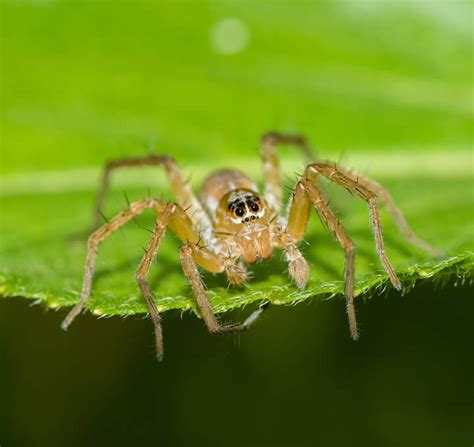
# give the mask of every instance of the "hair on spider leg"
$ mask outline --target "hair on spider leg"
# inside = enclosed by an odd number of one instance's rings
[[[192,245],[194,245],[197,248],[209,249],[209,247],[204,239],[202,233],[203,235],[202,230],[199,230],[198,235],[198,239],[196,243]]]
[[[189,217],[190,217],[192,221],[196,215],[197,210],[195,210],[191,213],[189,213]]]
[[[358,185],[359,184],[360,178],[360,168],[357,172],[356,178],[355,181]]]
[[[284,188],[288,188],[289,187],[288,185],[294,183],[295,179],[292,175],[291,177],[290,175],[285,173],[283,177],[283,186]],[[298,179],[298,174],[296,173],[294,173],[297,177]]]
[[[130,208],[131,207],[131,203],[129,199],[128,195],[126,191],[123,191],[123,194],[128,208]],[[144,228],[141,224],[138,219],[138,216],[137,216],[132,219],[135,224],[140,228],[144,229]],[[123,233],[123,229],[121,228],[120,229]]]
[[[256,275],[254,271],[248,271],[247,273],[247,277],[248,279],[252,279],[256,277]]]
[[[152,264],[156,261],[157,257],[157,253],[155,253],[151,259],[151,262]],[[143,247],[141,247],[144,253],[146,254],[147,252],[147,248],[142,246]],[[153,298],[155,298],[154,294],[153,293],[152,291]]]
[[[309,241],[305,238],[303,238],[300,240],[300,244],[305,244],[303,245],[309,246],[311,245]]]
[[[220,235],[225,236],[234,236],[234,233],[230,232],[222,231],[214,231],[214,234],[217,235],[222,236]]]
[[[102,212],[103,211],[99,209],[98,212],[98,213],[106,223],[109,223],[109,218],[107,218],[107,216]]]
[[[185,213],[189,213],[187,212],[192,208],[192,204],[188,205],[187,207],[183,208],[183,210]]]
[[[105,214],[101,211],[103,210],[98,209],[97,211],[98,213],[107,224],[111,222],[110,221]],[[126,236],[124,231],[122,227],[119,228],[120,233],[125,240],[126,238]]]
[[[278,219],[279,216],[276,212],[270,219],[266,225],[266,227],[267,227],[272,224]]]
[[[303,172],[298,171],[294,171],[293,174],[294,175],[298,178],[301,179],[304,175],[305,169],[303,169]]]
[[[344,158],[345,158],[347,154],[347,150],[345,149],[343,149],[339,154],[337,162],[339,165],[343,164]]]
[[[141,229],[146,231],[152,234],[154,233],[154,231],[144,226],[138,219],[134,218],[135,219],[132,219],[136,226]]]
[[[200,230],[198,233],[198,239],[196,243],[195,244],[196,247],[199,247],[201,243],[202,239],[202,233]]]
[[[131,203],[129,199],[128,195],[126,191],[123,191],[123,194],[128,207],[129,208],[131,207]]]
[[[255,273],[246,271],[245,273],[246,277],[238,283],[233,283],[228,280],[227,281],[226,290],[228,290],[232,288],[237,288],[235,289],[242,288],[248,288],[250,285],[250,280],[254,278],[254,274]]]
[[[316,212],[318,218],[320,222],[323,227],[324,228],[329,231],[329,228],[327,222],[323,219],[319,213],[318,211],[317,214]]]

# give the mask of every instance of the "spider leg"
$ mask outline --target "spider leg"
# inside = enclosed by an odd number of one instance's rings
[[[282,207],[282,201],[283,195],[281,179],[280,165],[276,148],[277,144],[293,144],[298,146],[305,155],[308,161],[313,161],[314,158],[307,140],[303,136],[286,134],[275,132],[270,132],[261,137],[261,144],[260,148],[263,165],[263,169],[265,184],[265,189],[264,196],[265,200],[270,206],[274,210],[279,213]]]
[[[82,310],[89,299],[90,295],[94,270],[98,247],[100,243],[128,222],[143,212],[146,208],[162,208],[165,206],[164,202],[150,198],[132,203],[129,208],[125,210],[110,220],[105,224],[91,234],[88,240],[83,285],[80,299],[65,318],[62,324],[62,328],[66,330],[76,317]]]
[[[306,172],[313,176],[319,174],[340,185],[352,193],[358,196],[368,203],[377,251],[380,259],[393,285],[397,290],[401,290],[402,286],[385,253],[378,209],[377,195],[373,190],[354,180],[343,172],[331,165],[326,163],[313,163],[307,166]],[[314,189],[315,182],[308,180],[303,180],[306,189],[310,188]],[[311,183],[314,187],[308,187]]]
[[[214,313],[203,282],[197,266],[199,264],[211,271],[224,270],[222,258],[212,252],[206,253],[202,247],[198,247],[188,244],[181,246],[180,253],[180,257],[183,271],[191,286],[199,309],[202,317],[209,331],[214,334],[245,332],[259,317],[268,306],[268,303],[264,303],[247,318],[242,324],[225,326],[221,325],[218,321]]]
[[[89,300],[98,248],[100,243],[128,222],[149,208],[153,208],[159,215],[155,222],[152,238],[142,258],[136,274],[136,279],[144,298],[149,312],[154,324],[157,355],[159,361],[163,355],[162,333],[159,313],[153,299],[153,295],[147,281],[148,274],[157,251],[167,228],[171,230],[184,244],[180,252],[185,274],[190,282],[197,299],[199,309],[210,331],[216,333],[242,332],[253,324],[267,306],[263,305],[246,319],[243,324],[235,326],[221,326],[214,315],[197,268],[196,263],[211,272],[215,273],[224,272],[239,279],[244,280],[245,271],[236,264],[236,260],[223,258],[205,247],[202,241],[200,233],[194,226],[186,211],[178,204],[165,202],[157,199],[148,198],[132,203],[129,208],[117,215],[97,230],[89,237],[81,297],[63,321],[62,327],[65,331],[83,309]],[[191,256],[186,256],[189,251]]]
[[[294,190],[293,190],[288,203],[288,215],[286,220],[285,229],[279,228],[275,235],[274,244],[284,250],[286,259],[288,263],[288,272],[296,284],[299,289],[303,290],[306,286],[309,273],[309,267],[307,262],[297,247],[297,245],[301,240],[305,232],[310,213],[311,203],[304,188],[300,187],[300,182]],[[306,178],[313,181],[316,181],[316,175],[311,172],[307,172]]]
[[[93,214],[92,230],[95,230],[99,225],[101,212],[109,186],[112,172],[117,169],[125,167],[148,166],[163,166],[166,172],[167,177],[177,201],[184,209],[188,209],[192,220],[195,226],[201,229],[205,234],[210,236],[212,225],[209,217],[203,208],[200,202],[194,194],[188,182],[184,181],[180,168],[171,157],[152,154],[144,157],[124,158],[109,161],[105,166],[101,178],[99,191],[96,198]]]
[[[437,249],[425,241],[421,239],[413,232],[399,208],[396,205],[391,195],[384,187],[374,180],[368,178],[340,168],[337,169],[342,172],[356,182],[375,192],[380,199],[384,202],[389,212],[402,233],[409,242],[433,256],[440,256],[442,253]]]
[[[152,237],[146,250],[142,258],[136,273],[136,280],[144,298],[151,318],[153,322],[154,326],[156,345],[156,352],[158,360],[161,361],[163,357],[163,342],[160,316],[147,280],[148,275],[162,239],[164,235],[171,215],[175,210],[175,204],[170,204],[165,206],[163,213],[156,219]]]
[[[304,179],[299,182],[296,187],[292,198],[287,226],[286,233],[291,239],[291,244],[295,244],[302,238],[309,216],[310,206],[312,204],[328,228],[333,234],[345,252],[345,287],[346,309],[348,316],[351,335],[355,341],[358,337],[358,331],[355,310],[353,300],[354,298],[355,248],[354,244],[323,197],[322,194],[312,179]],[[305,283],[308,274],[306,270],[305,275]],[[290,274],[292,272],[290,260]],[[300,274],[296,269],[296,275]]]
[[[167,226],[183,241],[198,244],[200,239],[199,233],[194,229],[190,218],[178,204],[169,204],[161,200],[149,198],[132,203],[127,209],[116,216],[97,230],[89,237],[82,291],[80,299],[62,322],[62,327],[65,331],[83,309],[89,300],[96,258],[99,244],[108,237],[128,222],[143,212],[146,208],[153,208],[160,215],[156,220],[152,238],[139,265],[136,275],[137,282],[142,292],[151,317],[154,322],[157,354],[158,358],[162,357],[163,352],[160,320],[158,311],[153,301],[153,297],[146,280],[152,262]]]

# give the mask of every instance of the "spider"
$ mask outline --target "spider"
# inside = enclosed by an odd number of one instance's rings
[[[267,306],[267,302],[260,306],[242,324],[221,325],[213,312],[198,266],[212,273],[225,273],[229,282],[234,285],[244,284],[248,278],[246,266],[271,257],[275,248],[283,250],[289,275],[299,289],[304,289],[307,283],[309,267],[298,246],[304,235],[312,206],[345,252],[345,295],[350,334],[355,341],[359,336],[354,305],[355,246],[324,197],[316,181],[321,176],[340,185],[356,196],[367,202],[378,255],[394,287],[401,291],[402,285],[385,253],[378,210],[378,198],[384,202],[399,228],[410,242],[433,255],[438,253],[430,245],[415,236],[389,194],[380,184],[330,163],[314,160],[308,142],[303,136],[269,132],[261,138],[261,153],[265,186],[263,196],[259,193],[256,185],[245,173],[232,169],[220,170],[209,175],[201,187],[201,201],[196,197],[190,186],[183,178],[180,168],[171,157],[158,155],[114,160],[105,165],[93,215],[93,231],[88,240],[85,267],[81,297],[61,325],[65,331],[86,304],[90,296],[98,245],[105,239],[147,209],[154,209],[157,215],[151,239],[136,272],[136,279],[154,325],[157,358],[161,360],[163,356],[163,346],[161,322],[147,279],[153,260],[168,228],[183,242],[179,254],[183,271],[192,289],[201,315],[209,331],[215,334],[243,332],[253,325]],[[99,228],[100,211],[106,196],[111,173],[120,167],[158,165],[164,168],[177,202],[171,203],[155,198],[145,198],[134,203]],[[290,144],[298,146],[310,161],[292,192],[285,212],[283,214],[283,193],[277,148],[278,144]]]

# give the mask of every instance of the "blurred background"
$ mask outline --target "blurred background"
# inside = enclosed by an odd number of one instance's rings
[[[421,285],[404,298],[395,293],[357,304],[362,336],[356,344],[349,339],[343,301],[315,301],[293,307],[272,306],[261,322],[244,336],[212,337],[196,317],[172,311],[166,313],[164,323],[166,354],[162,364],[155,361],[150,322],[144,317],[97,319],[89,314],[83,316],[67,334],[59,332],[59,314],[29,307],[25,300],[11,299],[2,303],[0,315],[1,371],[0,437],[2,446],[102,446],[106,445],[213,446],[280,446],[284,447],[324,445],[341,446],[469,446],[473,438],[474,392],[472,342],[472,317],[474,310],[471,287],[450,287],[436,289],[429,285]],[[233,313],[232,318],[242,318],[244,313]]]
[[[193,1],[129,1],[5,0],[1,1],[1,230],[2,275],[23,275],[18,284],[45,300],[66,289],[63,304],[74,301],[80,282],[84,247],[69,250],[67,258],[55,256],[69,234],[86,227],[100,168],[107,159],[156,151],[173,154],[197,185],[212,167],[231,165],[259,175],[258,142],[261,134],[271,129],[306,133],[319,155],[377,175],[403,200],[403,209],[417,217],[414,226],[449,253],[472,248],[473,5],[466,1]],[[250,334],[212,338],[194,315],[170,311],[165,316],[166,358],[161,365],[154,360],[150,321],[144,317],[98,319],[88,314],[79,319],[66,335],[58,329],[65,310],[54,312],[21,299],[2,300],[0,311],[0,446],[128,445],[132,444],[260,446],[360,445],[365,446],[471,445],[474,439],[473,316],[472,286],[447,280],[442,288],[427,279],[404,297],[392,292],[357,304],[363,337],[355,344],[348,338],[343,301],[312,300],[293,307],[274,306]],[[133,199],[151,191],[166,195],[163,181],[153,172],[138,172],[122,176],[108,206],[114,211],[124,206],[123,190]],[[115,262],[100,264],[111,269],[100,281],[111,290],[134,290],[133,276],[115,267],[126,259],[131,273],[137,260],[128,250],[137,243],[130,231]],[[290,185],[302,162],[288,150],[281,154]],[[394,239],[390,240],[396,261],[423,260]],[[362,242],[370,240],[364,207],[360,219],[348,222]],[[335,248],[333,265],[340,266],[326,278],[340,277],[342,256]],[[362,252],[360,271],[368,271],[375,261]],[[176,263],[176,250],[170,245],[164,256]],[[225,319],[241,319],[250,309],[226,315]],[[353,209],[342,200],[341,211],[347,219]],[[168,290],[180,281],[171,268]],[[322,247],[332,259],[331,247],[322,236]]]

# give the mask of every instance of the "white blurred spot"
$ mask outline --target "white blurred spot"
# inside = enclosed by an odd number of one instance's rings
[[[250,39],[250,33],[245,23],[239,19],[235,18],[224,18],[217,22],[211,30],[210,37],[211,43],[216,51],[223,54],[234,54],[243,51],[247,46]]]

